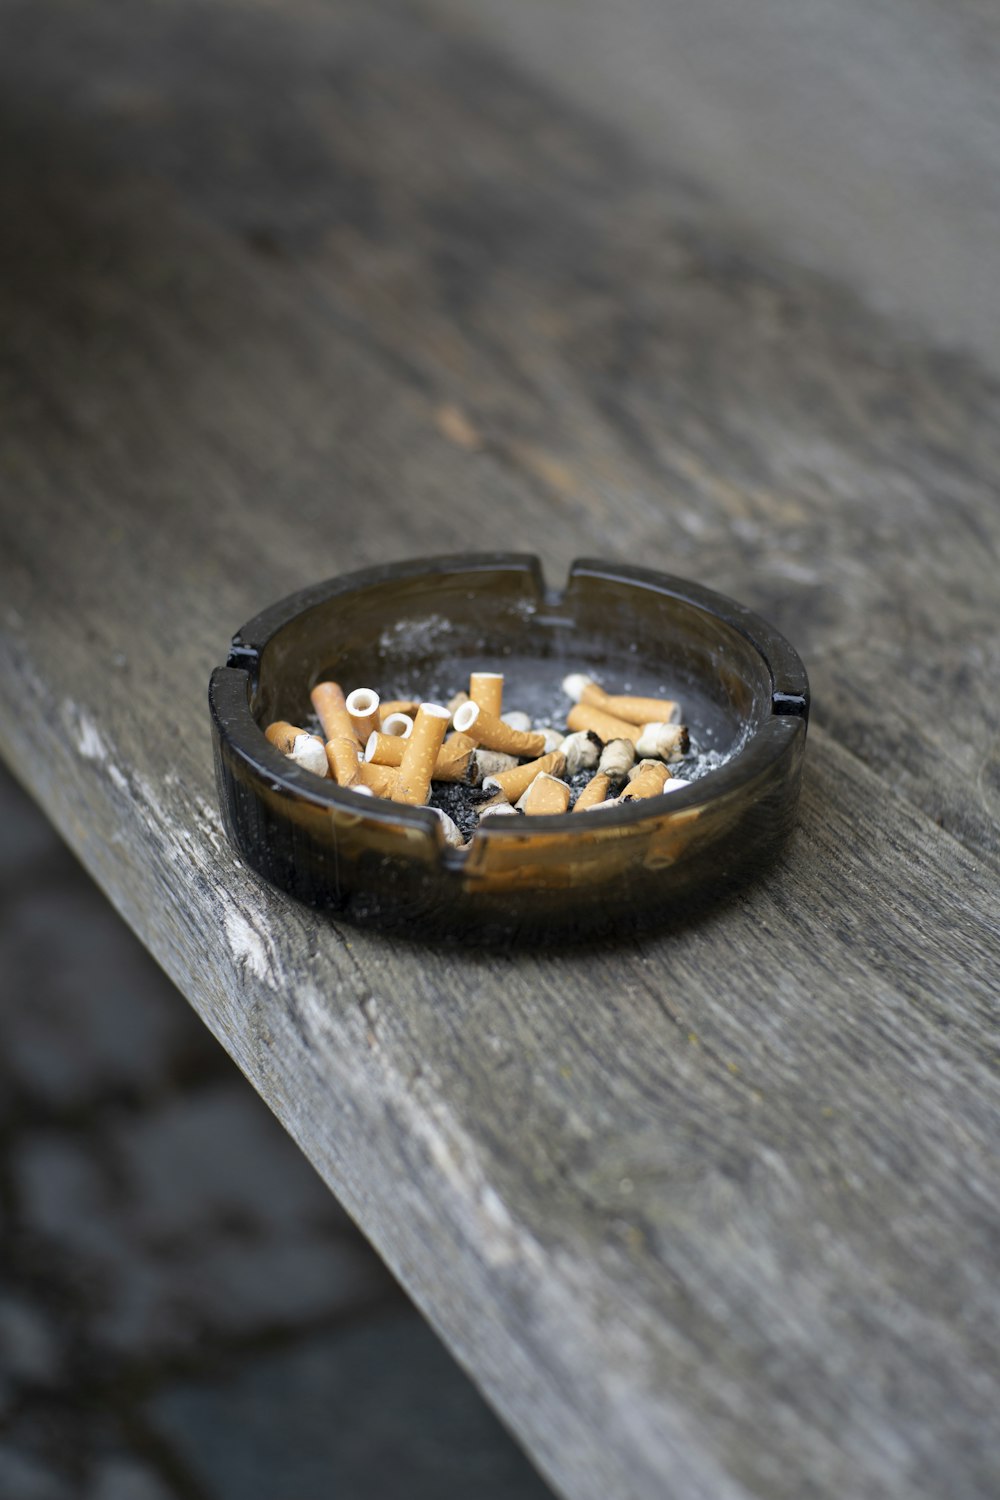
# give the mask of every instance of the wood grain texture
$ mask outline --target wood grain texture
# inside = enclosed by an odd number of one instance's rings
[[[989,1496],[998,1462],[997,875],[1000,864],[998,390],[980,370],[880,321],[843,287],[774,269],[697,220],[698,189],[651,165],[638,144],[413,8],[304,0],[120,5],[8,0],[3,6],[0,283],[0,559],[0,748],[97,879],[253,1081],[555,1484],[574,1500]],[[642,560],[734,593],[785,630],[811,666],[815,707],[800,828],[774,877],[676,936],[618,949],[486,957],[417,948],[340,928],[265,888],[242,869],[223,838],[211,779],[205,687],[237,624],[293,587],[368,561],[470,547],[537,549],[555,578],[578,553]]]

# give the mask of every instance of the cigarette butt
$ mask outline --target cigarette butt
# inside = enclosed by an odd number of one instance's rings
[[[636,753],[641,757],[655,757],[665,760],[678,759],[689,750],[690,742],[687,726],[660,722],[651,722],[642,724],[642,731],[636,743]]]
[[[329,771],[323,742],[314,735],[285,721],[276,721],[265,730],[266,739],[295,763],[319,776],[327,776]],[[320,757],[317,747],[323,752]]]
[[[548,753],[561,748],[562,742],[565,737],[564,733],[553,728],[549,727],[544,727],[537,732],[542,734],[544,742],[543,753]]]
[[[618,798],[614,797],[608,799],[593,803],[585,807],[583,810],[591,812],[619,808],[621,804]],[[578,810],[575,806],[574,811]]]
[[[479,748],[474,751],[472,759],[472,779],[480,784],[485,777],[494,777],[503,772],[513,769],[518,763],[516,756],[497,751],[492,751]]]
[[[675,722],[679,715],[681,706],[674,700],[666,700],[626,695],[605,695],[597,705],[610,713],[629,721],[644,725],[651,722]]]
[[[471,760],[476,748],[476,742],[470,736],[456,732],[448,736],[439,752],[432,774],[432,780],[439,781],[461,782],[468,780]]]
[[[519,815],[516,808],[504,800],[499,800],[482,807],[479,811],[479,821],[497,816],[512,815]]]
[[[380,702],[380,714],[383,722],[382,727],[384,732],[385,719],[395,714],[403,714],[412,719],[419,706],[419,700],[401,699],[399,700],[388,700]]]
[[[600,738],[592,731],[578,731],[565,737],[561,742],[560,747],[566,757],[566,771],[571,777],[580,770],[597,768],[603,747]]]
[[[565,769],[565,758],[561,750],[557,750],[523,765],[516,766],[510,770],[484,778],[483,784],[484,790],[499,790],[511,803],[516,803],[528,788],[537,775],[545,773],[555,776],[560,776]]]
[[[625,776],[633,765],[636,759],[634,743],[629,739],[612,739],[603,747],[598,764],[598,770],[610,776],[612,780],[618,780]]]
[[[570,731],[593,731],[605,742],[621,738],[629,739],[634,744],[641,732],[638,726],[614,716],[595,706],[580,703],[573,707],[567,717],[567,725]]]
[[[463,781],[467,779],[470,759],[475,749],[475,741],[466,735],[453,734],[446,739],[442,746],[435,763],[431,779],[441,781]],[[364,763],[392,767],[400,767],[408,740],[386,735],[377,731],[369,737],[364,750]]]
[[[353,722],[347,712],[345,695],[338,683],[331,681],[325,681],[316,684],[310,695],[312,704],[322,726],[324,735],[327,742],[342,738],[354,738]]]
[[[360,781],[360,773],[357,742],[352,732],[349,737],[343,735],[326,742],[325,751],[330,771],[339,786],[353,787]]]
[[[593,678],[581,673],[567,675],[563,682],[563,689],[575,702],[596,707],[629,723],[644,724],[651,722],[672,722],[679,714],[679,705],[674,701],[631,695],[615,695],[607,693]]]
[[[556,815],[567,812],[571,793],[568,784],[544,771],[536,776],[515,806],[529,816],[544,815]]]
[[[411,736],[404,742],[404,754],[399,767],[397,781],[391,793],[393,800],[414,805],[425,804],[429,796],[431,776],[451,718],[448,709],[440,704],[422,703],[417,711]]]
[[[358,766],[359,782],[379,797],[392,797],[398,780],[399,773],[397,769],[389,766],[361,761]]]
[[[460,708],[453,718],[456,731],[468,734],[482,747],[522,757],[537,757],[543,754],[545,749],[545,737],[540,733],[517,731],[472,700]]]
[[[407,739],[387,735],[383,732],[373,731],[368,738],[363,753],[365,762],[397,767],[401,764],[405,750]]]
[[[503,722],[513,728],[522,732],[531,731],[532,723],[530,716],[522,711],[512,710],[501,715]]]
[[[619,801],[629,801],[659,795],[670,775],[668,768],[660,761],[644,759],[631,772],[626,786],[620,794]]]
[[[574,806],[574,812],[586,810],[605,800],[608,796],[611,779],[607,773],[597,772],[581,791]]]
[[[446,706],[453,718],[456,711],[465,703],[469,701],[469,696],[465,691],[459,690],[448,702]]]
[[[686,788],[692,784],[683,778],[671,777],[664,784],[662,791],[665,793],[678,791]]]
[[[413,725],[413,717],[400,711],[381,716],[381,733],[387,736],[405,739],[411,734]]]
[[[471,701],[478,704],[481,709],[497,718],[501,715],[504,680],[503,674],[488,672],[472,672],[470,676],[469,695]]]
[[[367,688],[357,688],[346,697],[346,708],[352,722],[355,734],[360,743],[364,745],[372,731],[378,729],[380,724],[380,699],[377,693]]]

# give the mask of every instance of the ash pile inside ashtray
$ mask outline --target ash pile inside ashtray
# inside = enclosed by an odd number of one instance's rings
[[[345,693],[335,681],[318,682],[311,694],[313,714],[302,714],[305,729],[285,722],[269,725],[266,737],[299,765],[361,795],[382,797],[406,805],[425,805],[437,812],[449,842],[461,847],[486,820],[577,813],[670,794],[724,763],[728,757],[695,741],[682,719],[682,705],[672,698],[610,691],[585,674],[574,673],[552,684],[551,695],[526,690],[524,708],[499,672],[472,672],[465,687],[443,702],[413,693],[387,702],[369,685]],[[440,683],[428,685],[443,699]]]

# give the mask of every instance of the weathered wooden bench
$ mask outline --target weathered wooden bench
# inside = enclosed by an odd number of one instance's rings
[[[469,30],[483,8],[236,3],[141,6],[12,0],[3,59],[0,515],[0,749],[93,875],[232,1054],[555,1485],[573,1500],[988,1495],[997,1421],[997,1014],[1000,843],[999,400],[987,366],[878,317],[847,287],[752,250],[708,194],[675,178],[627,110],[613,127],[604,104],[564,103],[552,46],[524,65]],[[577,553],[641,560],[733,593],[784,629],[810,667],[815,706],[800,827],[775,874],[679,934],[597,952],[491,956],[422,949],[336,925],[269,890],[240,866],[219,825],[209,751],[205,684],[239,622],[293,588],[351,567],[408,554],[513,547],[539,551],[555,578]]]

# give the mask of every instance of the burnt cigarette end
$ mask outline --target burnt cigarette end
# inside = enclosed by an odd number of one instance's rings
[[[285,721],[276,721],[265,730],[266,738],[285,756],[315,775],[325,777],[330,773],[323,741],[316,736]]]
[[[573,776],[582,770],[591,770],[597,767],[603,746],[599,736],[591,730],[573,732],[561,740],[560,747],[566,758],[566,771],[569,776]]]
[[[621,780],[635,763],[635,747],[630,739],[615,738],[606,743],[599,759],[598,770],[613,780]]]
[[[687,752],[691,743],[687,727],[683,725],[676,725],[660,721],[644,724],[636,742],[636,754],[641,757],[652,757],[668,760],[676,759]]]
[[[480,748],[473,751],[473,769],[472,774],[477,783],[481,783],[485,777],[497,775],[515,768],[518,764],[516,756],[498,751],[491,751]]]

